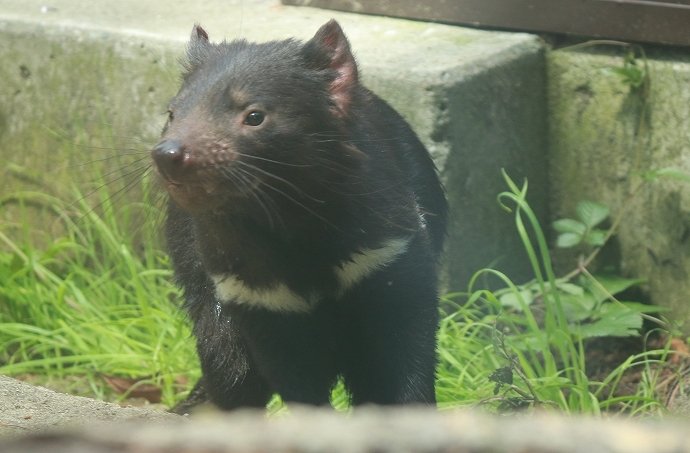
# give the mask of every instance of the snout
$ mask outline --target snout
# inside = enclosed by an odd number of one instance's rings
[[[187,211],[197,213],[216,208],[223,203],[233,191],[230,182],[222,177],[222,172],[218,171],[219,166],[209,159],[209,153],[205,152],[206,148],[193,150],[178,139],[162,139],[151,151],[151,155],[161,177],[165,188],[168,193],[178,206]]]
[[[185,147],[180,141],[172,139],[166,139],[158,143],[151,151],[151,155],[161,176],[170,183],[179,183],[184,177],[190,164],[190,156]]]

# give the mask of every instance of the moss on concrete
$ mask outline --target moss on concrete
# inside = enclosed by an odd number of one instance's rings
[[[174,92],[177,82],[175,57],[172,52],[162,48],[150,49],[144,41],[125,47],[107,35],[94,39],[78,32],[55,35],[40,33],[18,36],[5,28],[0,34],[0,39],[14,45],[0,48],[0,57],[5,63],[0,68],[0,75],[6,85],[0,92],[0,115],[3,119],[0,142],[3,152],[16,165],[25,166],[40,174],[60,178],[63,174],[74,176],[75,166],[105,158],[149,149],[151,138],[158,134],[164,121],[164,106]],[[2,178],[2,187],[7,187],[8,179]],[[106,169],[112,166],[106,161],[102,164]],[[160,77],[168,72],[169,77]]]
[[[550,131],[550,170],[553,217],[571,216],[578,201],[584,199],[599,201],[609,206],[614,217],[625,209],[617,244],[619,248],[621,270],[626,274],[647,279],[646,288],[653,302],[672,309],[670,317],[690,333],[690,213],[690,185],[681,181],[661,178],[645,184],[643,175],[654,169],[673,167],[690,173],[690,141],[688,123],[690,116],[690,55],[684,52],[654,51],[648,54],[649,77],[650,83],[647,89],[633,88],[611,69],[623,66],[622,52],[613,50],[609,53],[560,50],[550,54],[548,60],[548,76]],[[643,187],[631,198],[632,193],[641,183]]]
[[[12,194],[21,191],[37,191],[78,202],[78,197],[72,190],[77,187],[86,194],[106,182],[115,190],[141,177],[148,164],[148,151],[163,124],[165,106],[177,86],[177,57],[182,49],[173,50],[156,43],[133,39],[125,45],[109,34],[69,30],[53,33],[21,25],[0,28],[0,39],[13,45],[0,47],[0,78],[5,86],[0,91],[0,151],[5,163],[0,171],[0,193],[4,194],[1,218],[7,226],[15,225],[20,230],[26,227],[18,224],[18,204]],[[32,230],[45,230],[53,236],[60,232],[60,222],[54,222],[50,210],[35,204],[30,204],[34,211]],[[142,196],[132,189],[124,197],[134,201]]]

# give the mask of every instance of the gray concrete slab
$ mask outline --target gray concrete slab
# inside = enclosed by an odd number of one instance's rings
[[[274,0],[223,0],[173,2],[124,0],[116,2],[65,0],[58,2],[0,0],[0,149],[8,165],[0,173],[0,193],[31,187],[59,194],[72,183],[87,188],[95,178],[90,173],[108,173],[124,179],[136,169],[123,154],[145,155],[162,126],[166,102],[175,93],[179,70],[177,62],[193,23],[202,23],[212,40],[243,38],[260,41],[290,37],[309,38],[323,22],[333,17],[340,22],[350,39],[365,82],[406,117],[435,158],[447,184],[452,211],[448,253],[448,288],[461,291],[472,272],[491,263],[520,279],[529,275],[510,217],[499,209],[495,195],[505,188],[499,172],[505,166],[515,179],[529,177],[538,213],[545,214],[545,110],[542,45],[536,37],[530,35],[479,31],[444,25],[285,6]],[[16,214],[9,207],[0,215],[10,222]]]

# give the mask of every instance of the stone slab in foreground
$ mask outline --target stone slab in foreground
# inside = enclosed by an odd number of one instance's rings
[[[0,376],[0,438],[28,433],[36,431],[59,427],[88,425],[98,421],[116,421],[126,419],[136,419],[139,423],[148,424],[152,421],[181,418],[175,415],[156,410],[131,407],[122,407],[116,404],[108,403],[87,398],[58,393],[48,389],[31,385],[5,376]],[[4,451],[0,441],[0,452]]]
[[[374,407],[362,408],[351,414],[341,414],[329,409],[292,408],[292,414],[267,418],[264,411],[239,411],[228,414],[208,414],[189,419],[155,411],[127,408],[83,398],[60,394],[0,377],[0,453],[28,453],[135,452],[139,453],[182,452],[210,453],[229,452],[372,452],[549,453],[690,453],[690,422],[678,420],[639,421],[633,420],[565,417],[551,412],[530,416],[495,416],[469,411],[439,411],[428,408],[387,409]]]

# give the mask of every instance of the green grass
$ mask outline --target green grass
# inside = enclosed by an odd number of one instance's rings
[[[503,274],[491,269],[481,270],[475,275],[468,292],[447,295],[443,304],[446,312],[439,335],[440,364],[437,391],[441,407],[476,405],[499,411],[538,407],[556,409],[569,413],[601,414],[604,410],[632,414],[658,414],[666,412],[657,390],[670,347],[633,354],[600,381],[591,380],[587,373],[586,343],[594,338],[640,336],[644,319],[665,327],[665,323],[648,315],[660,311],[657,307],[619,300],[614,296],[640,282],[613,276],[594,277],[585,267],[558,279],[555,274],[545,236],[534,213],[526,202],[527,186],[519,187],[504,174],[510,190],[499,195],[499,200],[514,213],[516,228],[526,250],[535,276],[534,280],[518,286]],[[641,384],[633,394],[618,395],[618,386],[625,373],[640,373]],[[594,227],[604,219],[603,209],[590,209],[592,204],[584,204],[582,212],[595,212],[593,221],[581,230],[581,240],[586,242],[593,237]],[[503,289],[491,291],[473,288],[484,276],[491,276],[502,283]],[[594,235],[600,238],[611,237],[610,233]],[[583,225],[591,219],[583,213]],[[605,241],[596,239],[595,243],[601,247]]]
[[[59,237],[49,240],[37,237],[27,218],[19,224],[2,224],[0,230],[0,350],[0,374],[27,375],[41,383],[58,381],[67,390],[107,399],[116,398],[102,377],[111,376],[136,379],[137,385],[152,384],[161,389],[162,402],[172,404],[198,375],[198,365],[186,320],[176,306],[179,296],[172,284],[168,258],[161,252],[156,210],[150,203],[133,204],[113,209],[111,195],[100,188],[100,204],[93,210],[79,193],[73,193],[74,205],[47,194],[25,192],[4,200],[2,206],[10,203],[44,207],[55,213]],[[40,247],[34,243],[49,244]]]
[[[26,213],[28,206],[39,206],[52,212],[61,234],[50,240],[37,238],[26,216],[14,224],[0,224],[0,374],[29,377],[40,383],[60,382],[64,390],[110,400],[123,397],[109,388],[104,377],[128,378],[139,385],[150,384],[161,391],[163,404],[172,405],[182,397],[200,374],[187,321],[178,307],[180,296],[171,281],[170,263],[160,247],[160,211],[150,201],[112,208],[113,195],[101,187],[96,193],[99,200],[95,210],[76,192],[69,196],[76,204],[41,192],[25,192],[0,200],[0,208],[11,204]],[[639,282],[617,278],[597,278],[584,271],[561,278],[556,278],[544,234],[526,200],[526,187],[519,188],[506,176],[510,190],[500,195],[501,202],[511,209],[534,272],[535,280],[518,286],[501,273],[490,269],[480,270],[466,292],[445,295],[442,302],[443,318],[440,328],[437,393],[440,407],[480,406],[499,411],[538,407],[593,414],[611,410],[647,414],[664,412],[655,390],[669,348],[648,351],[632,356],[600,382],[591,381],[586,372],[585,343],[592,337],[638,335],[650,307],[619,301],[612,295]],[[622,397],[614,393],[624,373],[640,369],[643,383],[635,394]],[[565,222],[586,241],[595,232],[598,245],[603,237],[585,218],[581,228],[576,221]],[[493,291],[478,289],[476,283],[488,277],[501,281],[503,288]],[[341,386],[334,392],[333,403],[339,409],[347,408],[347,397]],[[282,407],[278,399],[268,405],[274,411]],[[144,199],[149,198],[147,184],[143,183]]]

